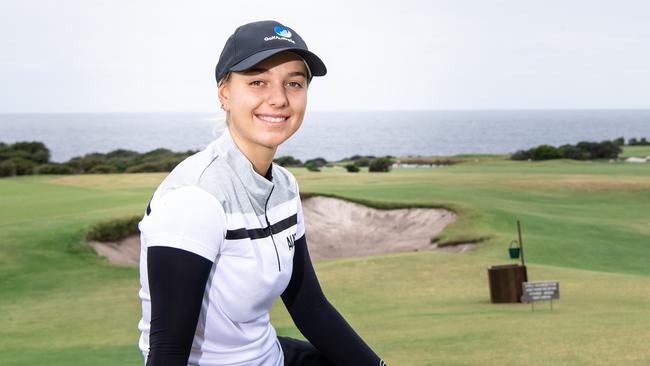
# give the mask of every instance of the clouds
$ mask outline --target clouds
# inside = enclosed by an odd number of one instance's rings
[[[0,45],[4,51],[0,63],[0,112],[208,111],[217,109],[213,70],[224,42],[238,25],[259,19],[276,19],[296,29],[328,67],[328,75],[311,85],[309,108],[319,110],[362,109],[609,108],[650,107],[650,27],[646,22],[649,6],[641,1],[602,2],[581,0],[536,2],[528,1],[382,1],[284,2],[252,1],[239,4],[214,1],[166,1],[118,0],[110,2],[28,0],[3,4],[0,10]]]

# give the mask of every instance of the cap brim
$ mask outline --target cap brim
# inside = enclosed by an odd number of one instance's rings
[[[230,71],[244,71],[256,65],[266,59],[281,52],[288,51],[294,52],[303,58],[309,67],[309,70],[313,76],[323,76],[326,74],[327,70],[325,65],[320,58],[310,51],[304,49],[287,47],[288,48],[279,48],[261,51],[250,56],[241,61],[230,68]]]

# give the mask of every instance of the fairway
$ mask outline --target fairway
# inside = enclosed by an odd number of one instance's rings
[[[446,228],[437,239],[441,244],[483,239],[474,250],[465,253],[411,252],[369,257],[318,261],[315,266],[322,286],[329,299],[361,335],[390,365],[650,365],[650,191],[650,164],[564,161],[518,162],[477,157],[461,164],[440,168],[396,169],[389,173],[348,173],[342,168],[326,168],[318,174],[300,168],[292,169],[303,193],[327,194],[384,207],[411,205],[451,208],[459,214],[458,220]],[[82,243],[85,228],[95,221],[142,213],[152,192],[166,174],[143,174],[64,176],[33,176],[0,179],[0,331],[0,365],[142,365],[137,345],[140,310],[138,269],[111,266]],[[562,298],[553,304],[537,303],[533,313],[529,304],[490,304],[486,267],[513,262],[507,256],[508,243],[516,237],[516,220],[521,219],[530,281],[559,280]],[[270,315],[279,334],[301,337],[279,300]]]

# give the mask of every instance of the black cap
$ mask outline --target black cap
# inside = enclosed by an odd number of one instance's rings
[[[291,51],[301,56],[308,66],[311,76],[324,76],[327,71],[322,60],[308,49],[306,44],[300,36],[292,29],[276,21],[258,21],[239,26],[232,35],[228,38],[220,56],[215,72],[217,83],[230,71],[245,71],[267,58],[284,51]]]

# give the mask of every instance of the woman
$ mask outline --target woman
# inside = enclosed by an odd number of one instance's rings
[[[326,75],[325,65],[307,46],[295,31],[275,21],[261,21],[240,26],[227,41],[216,68],[219,98],[226,115],[227,127],[222,135],[202,151],[184,160],[169,174],[156,190],[139,225],[141,232],[141,252],[140,265],[142,312],[140,346],[147,366],[172,365],[384,365],[383,361],[369,348],[325,298],[318,283],[307,249],[302,211],[297,182],[289,171],[272,163],[277,147],[295,133],[302,123],[306,107],[308,85],[313,77]],[[296,325],[309,342],[278,336],[269,321],[269,309],[279,295]]]

